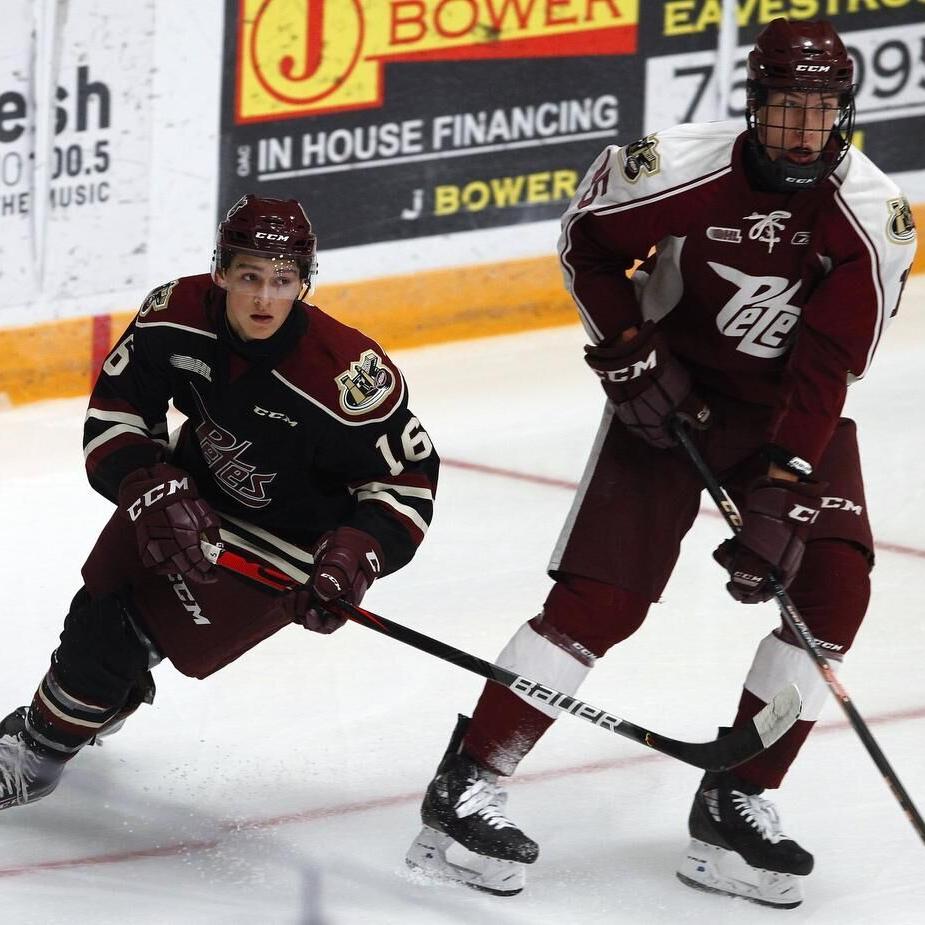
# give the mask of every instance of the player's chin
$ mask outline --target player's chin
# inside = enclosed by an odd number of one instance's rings
[[[252,315],[249,320],[248,333],[251,339],[265,339],[270,337],[278,330],[281,325],[281,321],[271,316],[256,316]]]

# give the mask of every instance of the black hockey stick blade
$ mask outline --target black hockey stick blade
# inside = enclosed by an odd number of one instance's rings
[[[657,733],[542,684],[362,608],[343,601],[332,601],[326,606],[340,612],[354,622],[509,688],[524,697],[548,705],[703,770],[721,771],[737,766],[765,750],[785,733],[800,716],[801,698],[795,684],[784,687],[747,725],[735,728],[718,739],[701,743],[680,741]],[[214,564],[279,591],[294,590],[300,585],[293,578],[267,564],[255,562],[219,545],[202,542],[203,554]]]

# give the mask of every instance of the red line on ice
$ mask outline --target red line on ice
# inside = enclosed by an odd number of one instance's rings
[[[571,490],[577,489],[578,484],[572,481],[517,471],[509,469],[464,461],[442,458],[441,465],[491,475],[542,485],[565,488]],[[920,558],[925,558],[925,549],[921,549],[904,545],[879,541],[875,541],[876,552],[888,552]],[[720,517],[718,512],[708,509],[700,512],[712,517]]]
[[[406,804],[415,805],[422,797],[421,790],[412,792],[273,816],[261,819],[227,821],[218,826],[219,833],[214,838],[179,842],[145,848],[66,859],[33,862],[21,865],[0,868],[0,878],[20,876],[45,871],[92,867],[160,857],[168,857],[209,850],[221,844],[224,836],[240,832],[263,830],[296,823],[306,823]],[[539,772],[518,775],[511,783],[517,786],[565,777],[617,770],[667,758],[656,752],[648,751],[629,756]],[[867,720],[869,727],[925,718],[925,706],[880,714]],[[851,727],[847,720],[819,724],[814,735],[845,731]]]

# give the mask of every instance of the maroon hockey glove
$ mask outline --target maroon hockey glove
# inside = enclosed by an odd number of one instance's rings
[[[344,625],[347,618],[335,610],[324,607],[326,603],[341,598],[358,606],[368,589],[382,570],[382,552],[379,544],[371,535],[350,527],[341,527],[323,535],[312,551],[314,562],[312,579],[305,587],[295,592],[295,621],[311,631],[328,634]]]
[[[217,543],[220,521],[206,502],[199,497],[194,481],[186,472],[167,464],[158,464],[149,468],[137,470],[124,478],[119,488],[118,505],[135,525],[141,564],[163,574],[179,574],[197,581],[211,583],[217,579],[211,573],[213,567],[203,556],[200,546],[202,537]]]
[[[633,339],[627,342],[585,347],[585,360],[601,380],[605,392],[614,404],[616,417],[632,432],[654,446],[664,448],[675,445],[676,441],[667,426],[669,418],[675,415],[697,429],[704,429],[710,424],[710,411],[707,405],[693,393],[689,372],[671,353],[664,340],[652,322],[646,322]]]
[[[746,499],[742,529],[736,537],[725,541],[713,553],[714,559],[730,573],[730,581],[725,585],[730,595],[739,602],[751,604],[769,600],[774,595],[768,580],[773,574],[786,589],[793,580],[800,566],[809,529],[818,515],[820,496],[825,486],[821,483],[794,482],[764,477],[753,482],[749,487]]]

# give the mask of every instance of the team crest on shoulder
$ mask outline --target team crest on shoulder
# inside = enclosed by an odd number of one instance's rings
[[[366,350],[361,354],[359,359],[350,363],[348,369],[336,376],[335,381],[339,390],[340,407],[347,413],[353,415],[362,414],[381,404],[394,388],[396,379],[391,371],[383,366],[381,357],[374,350]]]
[[[629,182],[635,183],[641,174],[654,175],[660,171],[660,156],[657,150],[658,144],[658,138],[654,135],[649,135],[628,145],[621,150],[622,158],[621,168],[624,175]]]
[[[901,196],[887,201],[889,216],[886,228],[889,239],[900,244],[906,244],[914,242],[916,238],[916,227],[910,206],[905,197]]]
[[[157,287],[150,292],[143,302],[139,312],[141,317],[145,317],[150,313],[160,311],[166,308],[174,288],[178,285],[178,280],[174,280]]]

